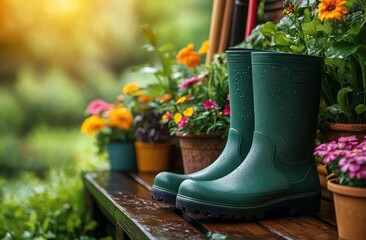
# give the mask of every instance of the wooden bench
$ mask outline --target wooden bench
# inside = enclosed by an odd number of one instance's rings
[[[211,219],[200,215],[178,212],[173,206],[152,200],[150,196],[150,189],[156,174],[128,174],[103,171],[85,173],[83,178],[87,195],[87,201],[89,209],[98,223],[95,233],[96,237],[109,235],[117,239],[231,239],[338,239],[333,203],[326,200],[322,200],[321,210],[318,214],[310,216],[270,218],[257,221],[230,221]]]

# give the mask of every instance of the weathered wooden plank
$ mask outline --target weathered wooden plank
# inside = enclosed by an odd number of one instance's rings
[[[214,220],[194,214],[189,214],[187,215],[200,223],[208,232],[215,232],[226,236],[230,239],[235,239],[256,237],[260,238],[271,239],[278,237],[279,238],[294,239],[337,239],[336,220],[335,221],[334,207],[332,202],[322,200],[320,212],[312,217],[308,216],[288,218],[283,218],[263,220],[258,222],[247,222],[233,221],[229,222]],[[151,186],[153,183],[155,174],[137,174],[137,177],[146,185]]]
[[[150,198],[150,194],[148,190],[142,186],[138,184],[131,178],[124,174],[104,172],[90,173],[84,175],[86,188],[106,211],[116,220],[131,239],[207,239],[205,236],[181,218],[175,212],[175,208],[171,206],[155,201]]]
[[[204,228],[200,230],[205,233],[209,236],[218,238],[235,239],[276,239],[276,237],[266,230],[254,222],[227,221],[222,221],[215,219],[208,218],[201,215],[185,213],[183,217],[188,222],[194,226],[199,229]],[[148,188],[152,185],[156,174],[152,173],[147,174],[145,173],[139,173],[133,176],[139,183],[143,182],[141,186],[150,186],[146,188]]]
[[[334,203],[328,200],[322,200],[321,203],[321,208],[319,213],[314,215],[314,217],[318,218],[318,219],[327,223],[335,227],[336,227],[336,219],[334,207]]]
[[[315,239],[319,240],[326,239],[338,239],[337,231],[335,227],[327,224],[310,216],[303,216],[299,217],[294,217],[271,219],[267,219],[257,222],[269,231],[278,236],[287,239]]]

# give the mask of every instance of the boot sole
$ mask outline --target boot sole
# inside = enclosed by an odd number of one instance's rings
[[[156,188],[154,185],[151,189],[151,195],[152,199],[162,202],[172,205],[174,205],[176,204],[176,200],[177,194],[172,193],[167,191],[162,190],[164,189]]]
[[[248,208],[232,207],[228,207],[198,202],[185,198],[181,196],[177,196],[176,207],[185,212],[195,213],[208,216],[213,218],[230,219],[257,220],[264,218],[294,216],[298,216],[318,213],[320,209],[320,204],[321,194],[315,194],[315,195],[296,197],[278,200],[274,202]]]

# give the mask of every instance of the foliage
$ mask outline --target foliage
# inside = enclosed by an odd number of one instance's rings
[[[366,19],[366,5],[365,0],[348,0],[343,7],[344,2],[339,0],[333,1],[321,1],[319,5],[317,1],[313,0],[299,2],[285,1],[285,16],[277,26],[272,21],[258,26],[253,31],[244,45],[256,48],[272,49],[280,51],[315,55],[324,57],[324,74],[321,94],[325,107],[321,109],[321,116],[326,120],[334,122],[351,123],[366,123],[366,96],[365,92],[366,86],[366,42],[365,38],[366,34],[366,29],[365,25]],[[336,5],[327,6],[328,3]]]
[[[348,137],[341,137],[336,141],[327,142],[320,145],[314,150],[314,155],[321,159],[330,173],[329,177],[333,177],[335,176],[339,178],[338,183],[344,185],[359,187],[366,187],[366,138],[359,142],[355,135]]]
[[[19,180],[15,181],[10,181],[2,180],[0,186],[0,206],[2,210],[0,214],[0,236],[3,239],[94,239],[88,236],[89,232],[97,225],[92,221],[89,215],[84,210],[83,199],[82,183],[80,179],[80,172],[73,169],[59,169],[57,170],[51,170],[46,177],[46,182],[39,179],[33,174],[23,174]],[[75,175],[79,177],[75,178]]]
[[[11,134],[18,134],[21,127],[23,123],[23,118],[24,118],[22,110],[17,101],[15,97],[7,91],[5,90],[7,89],[0,88],[0,110],[1,108],[0,115],[0,135]]]
[[[222,55],[216,54],[214,60],[209,64],[203,64],[196,68],[196,73],[191,77],[183,80],[178,87],[178,99],[172,99],[162,104],[162,109],[164,113],[162,120],[169,125],[171,135],[177,131],[181,131],[185,133],[193,133],[198,134],[204,132],[223,131],[226,136],[229,124],[229,117],[230,113],[228,87],[226,65],[226,55]]]
[[[21,107],[24,114],[24,118],[25,129],[28,130],[38,124],[46,124],[56,126],[75,126],[82,120],[80,113],[83,109],[86,103],[83,97],[79,92],[78,87],[65,73],[58,69],[52,69],[42,74],[37,74],[37,72],[29,68],[22,68],[19,72],[17,82],[15,86],[15,92]]]
[[[147,88],[147,92],[160,100],[161,105],[160,110],[163,114],[162,121],[167,124],[172,135],[177,131],[196,133],[216,131],[223,131],[226,135],[229,121],[228,88],[226,66],[226,56],[217,54],[212,63],[208,64],[201,63],[203,57],[207,52],[209,45],[208,41],[204,42],[199,50],[195,51],[193,44],[189,44],[178,52],[174,50],[171,44],[158,45],[157,33],[150,26],[143,26],[142,33],[150,43],[144,47],[149,51],[154,52],[160,60],[161,64],[160,68],[150,65],[145,65],[138,68],[144,73],[154,74],[156,78],[156,83],[150,84]]]
[[[145,110],[141,112],[136,116],[134,120],[134,124],[136,128],[135,135],[136,140],[153,143],[166,141],[170,139],[169,134],[165,125],[160,121],[162,116],[156,109],[151,108]]]

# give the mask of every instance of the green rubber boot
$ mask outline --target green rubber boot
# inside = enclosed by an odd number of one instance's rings
[[[322,59],[317,57],[273,52],[265,53],[252,53],[252,65],[255,129],[251,148],[246,158],[238,168],[222,178],[210,181],[186,180],[180,186],[176,201],[177,208],[184,211],[200,213],[211,217],[228,218],[258,219],[271,213],[288,211],[289,215],[301,215],[318,211],[320,207],[320,187],[313,152],[319,106]]]
[[[178,174],[167,172],[159,173],[156,177],[151,190],[151,195],[153,199],[175,205],[176,197],[180,183],[187,179],[202,180],[212,180],[220,178],[226,175],[239,166],[249,151],[252,141],[254,127],[253,110],[253,100],[251,60],[251,52],[254,50],[242,49],[230,49],[226,52],[227,58],[228,75],[230,98],[230,108],[231,112],[229,133],[226,145],[222,153],[212,164],[200,171],[190,174]]]

